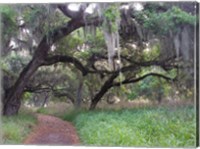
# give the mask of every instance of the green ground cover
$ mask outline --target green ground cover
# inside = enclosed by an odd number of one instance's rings
[[[72,121],[75,125],[82,142],[84,145],[107,146],[122,146],[163,147],[194,147],[195,145],[196,135],[195,108],[186,106],[188,107],[168,108],[164,107],[156,108],[145,108],[117,110],[117,111],[110,110],[98,111],[89,111],[73,112],[64,116],[63,115],[63,119]]]
[[[28,111],[23,110],[21,111],[20,111],[18,115],[7,117],[2,116],[2,124],[3,142],[1,143],[6,144],[22,144],[22,143],[25,138],[30,132],[32,128],[36,123],[36,118],[33,113],[32,113]]]

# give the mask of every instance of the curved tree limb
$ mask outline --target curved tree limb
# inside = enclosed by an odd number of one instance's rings
[[[72,93],[67,92],[62,92],[60,91],[61,89],[53,89],[53,87],[49,86],[48,87],[34,86],[33,87],[29,86],[25,88],[24,91],[24,92],[37,93],[48,92],[52,92],[55,97],[66,97],[74,104],[75,102],[75,98],[70,94]],[[62,89],[63,90],[67,91],[66,90],[66,88]]]
[[[104,83],[100,90],[95,96],[92,100],[90,107],[90,110],[96,109],[95,108],[97,104],[108,90],[113,87],[118,86],[120,86],[122,84],[126,84],[135,83],[144,79],[149,76],[154,76],[163,78],[167,80],[173,81],[177,78],[171,78],[162,74],[154,73],[150,73],[145,75],[138,78],[132,79],[127,79],[121,82],[116,82],[115,84],[115,81],[114,83],[115,77],[116,79],[119,74],[120,73],[114,73],[114,74],[110,76],[108,80]]]
[[[138,78],[132,79],[125,79],[124,81],[120,82],[113,83],[112,86],[120,86],[122,84],[128,84],[137,82],[142,80],[150,76],[153,76],[162,78],[169,81],[173,81],[177,78],[171,78],[162,74],[154,73],[149,73],[147,74],[142,76]]]
[[[77,59],[73,57],[65,55],[65,56],[60,55],[56,55],[56,56],[49,57],[44,59],[44,62],[40,65],[42,66],[46,66],[54,64],[60,62],[67,63],[65,62],[70,63],[71,63],[75,65],[75,67],[81,71],[84,77],[88,72],[88,69],[82,65],[82,63]]]

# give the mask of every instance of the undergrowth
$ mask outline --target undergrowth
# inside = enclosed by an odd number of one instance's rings
[[[7,117],[5,116],[2,117],[2,126],[3,140],[3,144],[22,144],[22,143],[25,138],[29,133],[36,122],[36,118],[33,114],[32,112],[25,110],[21,110],[18,115],[12,116]]]
[[[56,103],[53,103],[49,105],[47,106],[49,107],[42,107],[37,109],[36,112],[38,113],[50,115],[58,117],[62,117],[63,114],[68,113],[71,111],[72,111],[73,108],[74,107],[63,102],[58,103],[60,102]]]
[[[84,145],[107,146],[126,146],[149,147],[195,147],[196,133],[195,134],[196,127],[195,116],[195,112],[193,107],[189,107],[169,108],[159,107],[161,108],[153,108],[131,109],[118,110],[86,111],[72,112],[63,116],[63,119],[70,121],[74,123],[77,129],[79,135],[83,144]]]

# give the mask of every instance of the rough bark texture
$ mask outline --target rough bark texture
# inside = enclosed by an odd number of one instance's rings
[[[79,74],[78,75],[79,83],[77,91],[77,94],[75,106],[78,110],[81,106],[82,98],[83,98],[82,95],[82,90],[84,81],[82,76]]]
[[[90,110],[96,109],[95,108],[97,104],[108,90],[111,88],[114,80],[118,75],[118,73],[116,73],[112,75],[104,84],[101,88],[100,90],[95,96],[92,100],[90,107]]]
[[[20,75],[17,81],[13,87],[9,90],[4,100],[3,105],[3,115],[10,115],[17,114],[21,104],[20,99],[26,85],[26,84],[29,80],[33,73],[37,70],[40,65],[40,61],[39,63],[38,59],[33,59],[24,69]]]

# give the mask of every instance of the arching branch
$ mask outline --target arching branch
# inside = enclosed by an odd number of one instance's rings
[[[144,79],[149,76],[154,76],[163,78],[167,80],[173,81],[177,78],[171,78],[162,74],[154,73],[150,73],[145,75],[138,78],[132,79],[127,79],[121,82],[115,82],[114,83],[115,77],[116,79],[119,74],[120,73],[115,73],[108,78],[108,79],[103,85],[100,90],[95,96],[92,100],[90,107],[90,110],[96,109],[95,108],[97,104],[109,89],[116,86],[120,86],[122,84],[126,84],[135,83]]]
[[[147,74],[142,76],[138,78],[132,79],[125,79],[124,81],[120,82],[113,83],[112,86],[120,86],[122,84],[126,84],[135,83],[140,81],[150,76],[154,76],[157,77],[162,78],[169,81],[173,81],[177,78],[171,78],[162,74],[154,73],[149,73]]]
[[[74,64],[74,66],[82,72],[83,76],[84,76],[88,73],[88,69],[82,65],[82,63],[77,59],[73,57],[65,55],[66,56],[60,55],[55,55],[57,56],[48,57],[44,59],[44,61],[41,66],[46,66],[54,64],[60,62],[66,63],[70,63]]]

